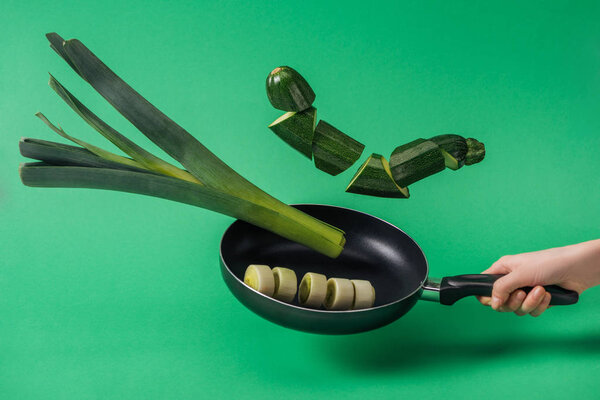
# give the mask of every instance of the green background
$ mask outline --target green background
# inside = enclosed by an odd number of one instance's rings
[[[232,219],[205,210],[152,198],[91,190],[25,188],[18,179],[18,141],[21,135],[63,142],[32,115],[41,110],[73,136],[110,148],[47,87],[47,72],[51,72],[93,110],[119,130],[144,145],[150,143],[88,86],[48,47],[44,34],[55,30],[65,38],[78,37],[135,88],[247,178],[285,202],[316,202],[355,208],[382,217],[410,233],[427,254],[432,276],[480,272],[501,256],[599,238],[600,215],[600,27],[599,2],[366,2],[259,2],[191,1],[27,2],[4,0],[0,8],[1,43],[0,74],[0,395],[2,399],[178,398],[257,398],[261,395],[291,399],[433,398],[597,398],[600,387],[600,289],[586,291],[576,306],[553,309],[537,319],[493,312],[469,298],[451,307],[422,302],[401,320],[376,331],[348,336],[320,336],[287,330],[257,317],[234,299],[220,277],[217,260],[219,239]],[[361,161],[373,151],[389,156],[394,147],[418,137],[454,132],[486,142],[487,158],[480,164],[454,172],[447,170],[412,186],[410,200],[370,198],[343,192],[355,168],[334,178],[319,171],[265,127],[281,114],[267,100],[263,85],[268,72],[280,64],[296,67],[314,87],[319,116],[367,145]]]

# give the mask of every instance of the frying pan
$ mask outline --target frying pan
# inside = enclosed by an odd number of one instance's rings
[[[502,275],[471,274],[441,278],[428,278],[428,263],[422,250],[410,236],[390,223],[368,214],[350,209],[327,205],[303,204],[293,206],[345,231],[347,240],[344,249],[338,258],[331,259],[308,248],[240,220],[235,221],[225,232],[220,245],[220,262],[222,275],[229,289],[240,302],[257,314],[277,324],[297,330],[322,334],[348,334],[372,330],[388,324],[401,317],[413,307],[419,299],[439,302],[444,305],[451,305],[463,297],[475,295],[490,296],[494,281]],[[269,297],[250,288],[243,283],[244,272],[249,264],[263,264],[293,269],[300,279],[306,272],[318,272],[330,277],[370,280],[376,291],[376,300],[373,308],[345,311],[332,311],[304,308],[298,305],[297,300],[290,304]],[[568,305],[578,302],[578,293],[553,285],[544,287],[552,295],[550,305]],[[532,288],[523,288],[526,292]]]

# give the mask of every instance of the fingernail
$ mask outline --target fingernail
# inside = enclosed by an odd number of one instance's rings
[[[517,299],[521,302],[525,299],[526,295],[526,293],[522,291],[519,291],[517,294]]]
[[[541,296],[544,291],[545,290],[541,287],[539,286],[535,288],[534,291],[533,295],[537,298],[541,297]]]
[[[502,300],[499,297],[493,296],[491,301],[491,305],[493,309],[497,310],[501,305],[502,304]]]

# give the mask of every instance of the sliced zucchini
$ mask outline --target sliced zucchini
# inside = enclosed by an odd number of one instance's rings
[[[297,290],[297,278],[295,272],[291,269],[279,267],[275,267],[272,271],[274,278],[274,290],[273,297],[276,299],[287,302],[291,302],[294,298],[296,294]]]
[[[304,275],[301,281],[298,292],[298,301],[301,306],[313,308],[319,308],[323,303],[325,299],[327,291],[327,278],[321,274],[309,272]]]
[[[313,139],[316,123],[316,119],[317,113],[315,107],[311,107],[303,112],[288,112],[284,114],[268,126],[272,131],[289,145],[310,159],[312,159],[312,147]]]
[[[349,279],[341,278],[330,278],[327,282],[327,289],[324,304],[325,308],[329,310],[347,310],[351,308],[354,300],[354,287],[352,283]]]
[[[314,101],[315,97],[315,93],[307,82],[297,71],[290,67],[286,66],[281,66],[271,71],[266,80],[266,89],[269,100],[275,108],[286,111],[302,111],[308,109]]]
[[[244,283],[253,289],[268,296],[272,296],[275,288],[274,275],[269,266],[265,265],[252,264],[247,267],[244,277]]]
[[[398,147],[392,153],[389,161],[392,176],[395,182],[400,186],[404,187],[443,170],[445,167],[445,161],[440,149],[434,142],[423,139],[418,139]]]
[[[454,164],[452,160],[445,157],[446,161],[446,166],[451,169],[459,169],[465,164],[465,160],[468,149],[466,139],[460,135],[452,134],[445,134],[432,137],[429,140],[437,144],[441,149],[445,151],[453,158],[457,161],[458,168],[453,168]]]
[[[466,141],[468,149],[465,160],[465,165],[470,165],[478,163],[484,159],[485,155],[485,147],[483,143],[473,138],[467,138]]]
[[[440,150],[444,158],[445,166],[450,169],[454,170],[458,170],[460,167],[460,165],[456,158],[455,158],[450,154],[446,151],[444,149],[440,148]]]
[[[366,280],[351,280],[354,287],[354,300],[352,305],[352,309],[360,309],[369,308],[373,306],[375,299],[375,290],[370,281]]]
[[[325,121],[320,120],[315,129],[312,146],[312,151],[314,156],[315,166],[319,169],[331,175],[336,175],[344,171],[357,161],[361,154],[365,146],[337,129]]]
[[[346,192],[360,194],[382,197],[397,198],[409,198],[409,191],[408,187],[401,187],[396,184],[392,177],[388,162],[383,156],[374,153],[365,161],[356,173],[346,188]]]

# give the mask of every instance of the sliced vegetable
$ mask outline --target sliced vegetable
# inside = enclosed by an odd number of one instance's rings
[[[485,147],[483,143],[473,138],[467,138],[466,141],[468,149],[465,160],[465,165],[471,165],[479,162],[483,160],[485,156]]]
[[[458,170],[460,168],[460,164],[459,163],[454,157],[444,150],[440,148],[440,152],[441,152],[444,158],[445,166],[450,169],[454,170]]]
[[[317,111],[313,106],[301,112],[287,112],[268,126],[270,129],[289,145],[312,160],[312,146],[314,133],[316,122]]]
[[[354,300],[354,287],[352,283],[349,279],[341,278],[330,278],[327,282],[327,286],[326,295],[324,303],[325,308],[329,310],[347,310],[351,308]]]
[[[332,175],[336,175],[344,171],[356,162],[362,153],[364,145],[345,134],[321,119],[315,129],[312,147],[315,165],[319,169]]]
[[[388,162],[384,157],[379,154],[374,153],[365,161],[356,173],[346,188],[346,192],[360,194],[382,197],[397,198],[409,198],[410,195],[408,187],[401,187],[396,184],[392,177]]]
[[[404,187],[443,170],[445,167],[445,161],[440,149],[434,142],[423,139],[418,139],[398,147],[392,152],[389,163],[393,179],[400,186]]]
[[[268,296],[273,296],[275,285],[273,273],[270,267],[266,265],[253,264],[248,266],[245,272],[244,279],[244,283],[253,289]]]
[[[297,278],[295,272],[291,269],[279,267],[275,267],[272,271],[274,278],[274,292],[273,297],[279,300],[287,302],[291,302],[294,298],[296,294],[298,285],[297,282]]]
[[[286,66],[281,66],[270,72],[266,80],[266,89],[269,100],[275,108],[286,111],[302,111],[308,109],[314,101],[315,97],[315,93],[307,82],[297,71],[290,67]]]
[[[313,308],[319,308],[323,303],[325,299],[327,291],[327,279],[324,275],[316,273],[308,272],[303,277],[300,284],[298,292],[298,301],[301,306]]]
[[[373,306],[375,299],[375,290],[370,281],[366,280],[351,280],[354,287],[354,298],[351,309],[360,309],[369,308]]]
[[[451,159],[444,155],[446,162],[446,167],[453,169],[459,169],[465,164],[465,160],[468,148],[465,138],[459,135],[453,134],[446,134],[435,136],[428,139],[438,145],[441,149],[448,153],[451,157]],[[454,161],[456,161],[457,168],[454,168],[455,164]]]

